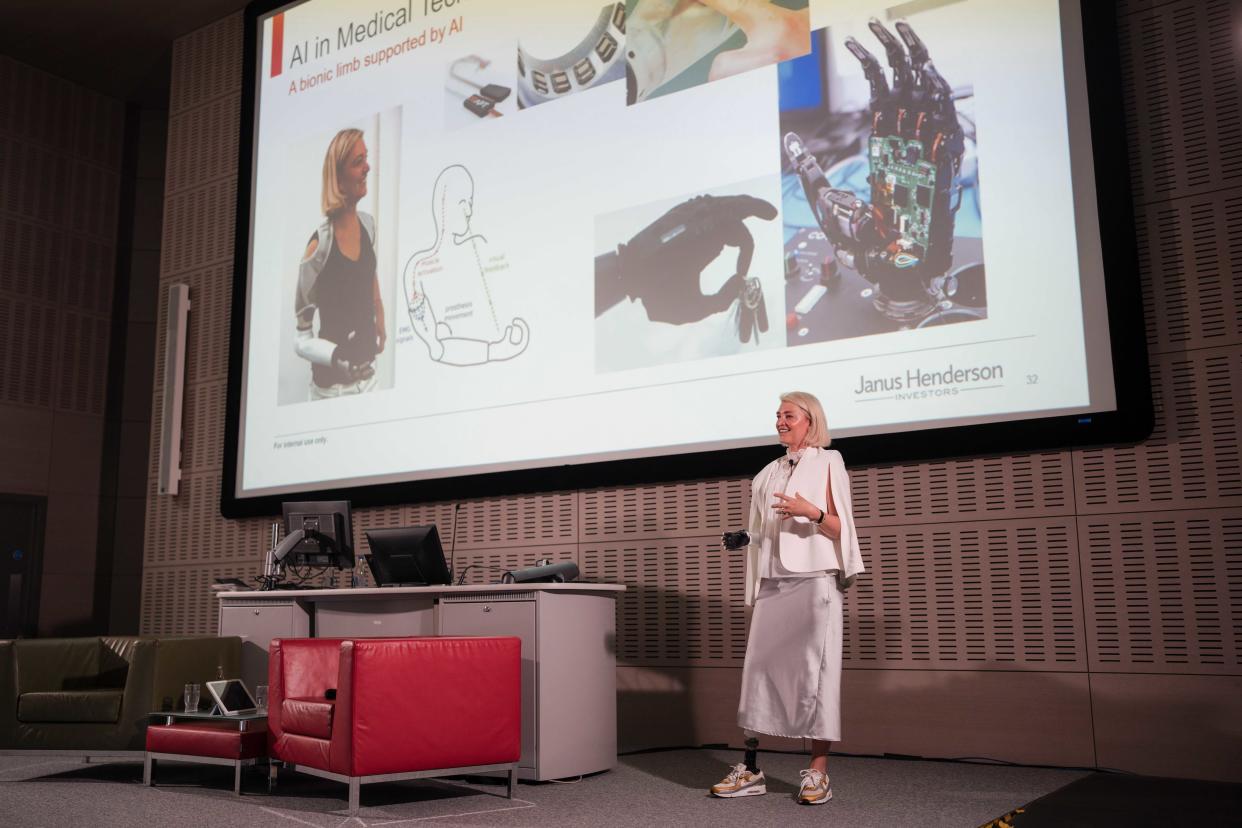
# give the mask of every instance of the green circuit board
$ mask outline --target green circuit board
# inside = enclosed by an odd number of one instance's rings
[[[881,212],[887,225],[897,231],[901,239],[908,241],[906,254],[912,258],[903,266],[913,266],[923,259],[930,242],[933,205],[937,182],[937,167],[927,156],[927,149],[922,141],[889,135],[870,138],[869,147],[872,178],[872,202]]]

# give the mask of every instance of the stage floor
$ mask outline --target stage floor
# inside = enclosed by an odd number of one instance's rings
[[[364,786],[358,819],[346,820],[345,785],[300,774],[282,774],[278,787],[269,795],[262,774],[253,770],[243,780],[243,797],[232,797],[232,768],[161,762],[155,788],[141,786],[141,762],[84,762],[56,758],[0,756],[0,797],[4,802],[6,826],[187,826],[214,825],[279,826],[399,825],[426,822],[436,825],[524,826],[568,825],[639,826],[687,825],[738,826],[832,824],[854,828],[906,826],[981,826],[1032,802],[1032,813],[1013,819],[1014,828],[1035,821],[1041,796],[1045,807],[1074,808],[1075,799],[1053,794],[1063,789],[1097,809],[1111,788],[1090,781],[1101,778],[1131,783],[1139,777],[1092,775],[1090,771],[833,756],[830,768],[835,799],[819,807],[798,806],[794,801],[804,756],[762,752],[759,759],[768,779],[768,795],[735,800],[713,799],[705,792],[740,756],[733,750],[684,749],[624,755],[617,770],[574,781],[519,785],[515,800],[507,800],[501,782],[482,779],[404,782]],[[1130,799],[1141,786],[1125,784]],[[1129,819],[1127,825],[1152,824]]]

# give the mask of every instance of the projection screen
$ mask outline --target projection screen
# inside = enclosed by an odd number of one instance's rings
[[[1073,0],[1008,0],[672,2],[512,2],[508,0],[309,0],[248,8],[228,434],[221,508],[228,515],[261,513],[296,495],[348,492],[357,503],[552,485],[579,479],[675,477],[752,468],[756,447],[769,447],[780,392],[810,390],[824,402],[833,436],[862,458],[896,459],[1136,438],[1150,425],[1128,199],[1115,117],[1116,93],[1094,78],[1116,68],[1084,47],[1084,26],[1100,25]]]

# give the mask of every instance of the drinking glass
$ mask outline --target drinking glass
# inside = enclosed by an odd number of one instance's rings
[[[199,706],[201,687],[199,683],[186,683],[184,690],[185,712],[189,713],[196,712]]]
[[[256,688],[256,704],[258,712],[263,713],[267,713],[268,703],[268,685],[258,685]]]

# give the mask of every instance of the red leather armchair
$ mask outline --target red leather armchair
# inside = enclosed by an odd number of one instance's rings
[[[270,644],[268,743],[270,757],[305,772],[349,783],[349,813],[357,814],[361,783],[508,769],[510,798],[520,753],[520,639],[513,637],[431,637],[388,639],[276,639]]]

